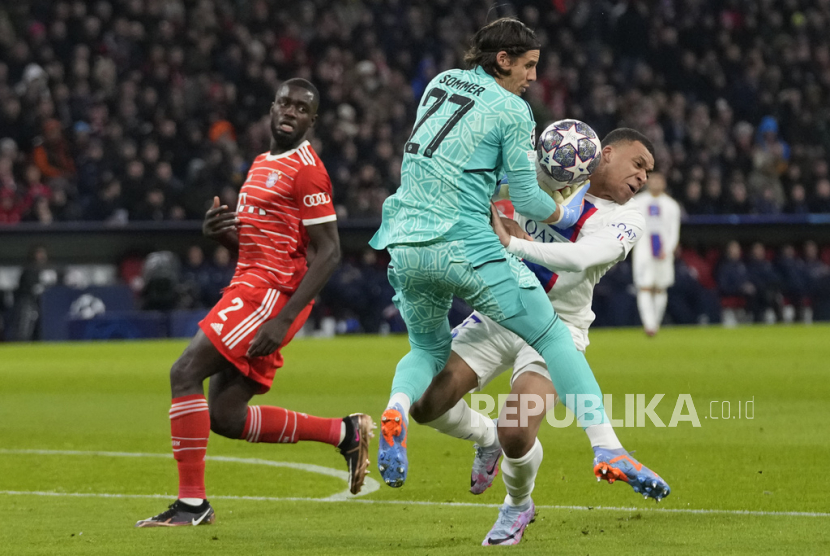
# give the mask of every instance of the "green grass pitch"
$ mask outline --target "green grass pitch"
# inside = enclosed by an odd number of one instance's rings
[[[501,478],[481,497],[468,494],[472,446],[413,423],[409,435],[410,475],[403,489],[380,488],[356,500],[320,501],[345,490],[344,481],[305,464],[340,470],[343,461],[331,447],[322,444],[256,445],[212,436],[207,455],[227,458],[207,461],[207,491],[218,515],[214,526],[168,529],[133,529],[134,522],[163,510],[176,496],[176,468],[169,454],[169,368],[186,343],[180,341],[5,345],[0,351],[0,554],[143,554],[305,554],[309,555],[478,554],[490,549],[478,546],[494,521],[505,490]],[[597,483],[591,474],[591,448],[580,429],[543,426],[540,436],[546,454],[533,496],[540,511],[515,552],[535,554],[830,554],[830,500],[824,480],[830,455],[830,327],[669,328],[651,340],[637,330],[597,330],[587,354],[604,392],[616,396],[612,418],[624,417],[623,394],[666,394],[655,411],[667,425],[679,394],[691,394],[701,426],[623,428],[617,431],[624,445],[668,481],[674,492],[658,506],[637,496],[626,484]],[[256,401],[325,416],[338,416],[360,411],[379,417],[385,405],[395,364],[408,348],[404,337],[355,337],[326,340],[298,339],[285,350],[286,362],[271,392]],[[488,387],[487,393],[507,392],[507,376]],[[743,402],[754,400],[754,419],[747,419]],[[370,478],[377,479],[374,443]],[[735,418],[724,419],[727,408]]]

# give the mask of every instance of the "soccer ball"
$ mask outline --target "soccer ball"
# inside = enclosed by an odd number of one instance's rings
[[[568,187],[573,188],[585,183],[601,161],[601,144],[597,135],[591,127],[578,120],[566,119],[552,123],[542,132],[537,145],[537,158],[538,166],[549,179],[544,180],[546,185],[555,191]]]

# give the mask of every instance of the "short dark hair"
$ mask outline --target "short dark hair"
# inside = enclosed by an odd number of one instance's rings
[[[312,83],[305,79],[301,78],[292,78],[285,81],[280,87],[285,86],[293,86],[303,88],[311,92],[313,96],[312,102],[314,107],[314,111],[316,112],[320,101],[320,94],[317,88]]]
[[[626,142],[626,143],[637,142],[642,143],[653,157],[656,157],[653,144],[643,133],[631,128],[617,128],[609,133],[602,139],[601,144],[603,148],[609,145],[613,145],[617,143]]]
[[[533,30],[517,19],[510,17],[505,17],[496,20],[486,25],[476,32],[472,40],[472,45],[465,55],[465,61],[469,68],[480,66],[489,74],[493,76],[504,76],[509,75],[510,71],[506,72],[499,67],[496,57],[499,52],[504,51],[513,59],[531,50],[537,50],[542,47]]]

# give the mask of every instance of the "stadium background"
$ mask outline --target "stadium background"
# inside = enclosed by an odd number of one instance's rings
[[[84,285],[129,287],[109,309],[195,310],[173,334],[186,336],[200,310],[211,305],[233,268],[226,252],[200,239],[198,223],[214,194],[232,207],[253,156],[268,149],[267,110],[280,80],[300,76],[315,82],[323,95],[313,142],[332,175],[346,258],[317,304],[314,322],[324,333],[400,331],[384,274],[384,255],[371,252],[365,242],[377,225],[382,201],[397,188],[402,148],[412,126],[417,99],[432,75],[461,63],[466,38],[489,17],[515,14],[537,30],[544,45],[537,81],[526,94],[540,126],[566,116],[585,120],[602,135],[621,125],[644,131],[657,145],[657,168],[668,176],[670,192],[685,210],[677,284],[670,292],[668,319],[680,324],[743,320],[830,319],[830,150],[830,49],[824,33],[830,14],[827,4],[801,1],[578,2],[516,1],[497,5],[466,0],[267,3],[266,1],[25,1],[0,10],[0,280],[5,340],[43,337],[44,330],[35,324],[39,304],[50,319],[64,319],[39,301],[43,288],[60,283],[76,289],[64,294],[75,299]],[[623,262],[603,280],[596,292],[597,326],[638,324],[628,264]],[[155,288],[147,288],[153,272],[142,274],[145,257],[152,251],[171,251],[180,260],[178,268],[160,264]],[[107,326],[110,335],[143,335],[172,328],[159,321],[155,328]],[[76,337],[103,335],[79,325],[71,328]],[[74,314],[94,314],[96,309],[82,302]]]

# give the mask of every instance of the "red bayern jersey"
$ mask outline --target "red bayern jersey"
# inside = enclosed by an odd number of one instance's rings
[[[304,227],[337,220],[332,200],[332,185],[327,170],[307,140],[298,147],[278,155],[263,153],[255,159],[240,191],[237,212],[239,222],[239,258],[231,285],[238,284],[254,287],[274,288],[290,294],[294,292],[307,271],[306,253],[309,237]]]

